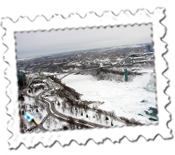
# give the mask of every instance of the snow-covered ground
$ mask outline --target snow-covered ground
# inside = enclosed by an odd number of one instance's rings
[[[34,117],[37,123],[41,123],[41,122],[46,115],[47,115],[47,111],[45,105],[42,106],[43,107],[45,108],[41,108],[41,103],[42,104],[44,103],[39,102],[39,107],[38,105],[34,99],[35,98],[27,97],[29,96],[24,96],[24,101],[22,102],[20,102],[20,106],[24,105],[25,106],[25,110],[23,111],[27,112],[25,111],[30,111]],[[34,125],[30,123],[27,121],[27,120],[23,119],[28,129],[32,127]],[[34,106],[38,106],[38,107],[36,107]],[[38,111],[35,110],[37,109]]]
[[[44,121],[43,127],[49,131],[58,130],[62,129],[64,126],[68,126],[69,124],[66,122],[60,121],[56,119],[54,119],[54,118],[50,116],[45,122]]]
[[[73,113],[71,113],[69,107],[67,107],[63,112],[62,105],[63,100],[62,99],[58,97],[59,98],[55,98],[57,101],[58,99],[61,104],[61,105],[56,104],[54,105],[57,111],[61,113],[63,113],[68,116],[74,117],[78,119],[82,119],[87,121],[90,122],[103,125],[106,126],[111,126],[111,122],[113,122],[113,125],[116,126],[122,126],[125,124],[115,120],[112,120],[109,116],[107,121],[106,119],[105,121],[106,117],[106,116],[102,114],[100,117],[102,119],[98,119],[98,115],[97,112],[88,110],[86,111],[85,111],[81,109],[77,109],[77,114],[75,114],[75,109]],[[49,101],[53,101],[54,100],[53,98]],[[48,99],[50,99],[49,97]]]
[[[152,73],[154,69],[148,69],[143,71],[148,73],[141,75],[143,76],[136,76],[132,82],[121,82],[121,83],[114,81],[109,81],[105,80],[97,81],[93,76],[89,75],[70,75],[63,79],[63,84],[64,82],[67,86],[71,87],[81,94],[83,94],[81,98],[83,100],[94,101],[98,101],[105,102],[105,103],[97,107],[106,111],[114,111],[116,115],[121,117],[122,116],[129,119],[133,118],[138,121],[147,124],[151,123],[151,121],[146,118],[146,115],[144,115],[144,110],[148,110],[150,106],[151,107],[156,107],[156,95],[154,91],[154,86],[155,80]],[[142,114],[143,116],[138,116],[138,114]],[[144,100],[146,102],[140,102]]]

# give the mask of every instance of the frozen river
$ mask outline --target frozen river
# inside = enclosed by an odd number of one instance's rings
[[[117,116],[121,116],[125,117],[129,119],[133,118],[143,123],[150,123],[144,111],[149,109],[149,107],[156,107],[155,81],[153,74],[151,70],[146,70],[147,73],[140,76],[135,77],[133,81],[131,82],[121,82],[119,83],[115,81],[101,80],[99,81],[94,77],[90,75],[70,75],[63,79],[63,83],[64,83],[68,86],[73,88],[74,89],[82,95],[81,99],[83,100],[94,101],[100,101],[105,103],[101,105],[100,104],[99,108],[107,111],[114,111]],[[140,114],[144,116],[140,116],[137,114]]]

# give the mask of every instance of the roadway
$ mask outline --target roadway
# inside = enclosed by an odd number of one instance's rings
[[[54,88],[49,88],[44,90],[44,91],[39,94],[35,96],[32,96],[27,93],[29,86],[32,82],[32,80],[36,79],[37,78],[33,78],[29,81],[29,85],[22,91],[24,95],[29,96],[27,97],[35,98],[37,102],[40,101],[44,103],[45,103],[47,112],[47,114],[42,120],[39,124],[38,126],[35,126],[29,129],[26,130],[30,131],[38,128],[43,131],[47,131],[48,130],[44,128],[43,125],[47,119],[47,118],[51,116],[58,120],[66,122],[76,124],[74,125],[81,126],[87,128],[108,128],[111,126],[106,126],[101,124],[95,123],[81,119],[80,119],[73,117],[69,116],[59,112],[56,110],[53,102],[43,97],[43,94],[52,89]]]

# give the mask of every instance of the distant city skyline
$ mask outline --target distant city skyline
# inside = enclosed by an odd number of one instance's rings
[[[115,26],[113,28],[109,27],[105,28],[102,27],[98,29],[95,27],[91,29],[89,28],[74,30],[76,29],[66,30],[61,30],[61,29],[57,31],[56,30],[48,31],[40,32],[42,31],[33,32],[32,30],[30,33],[26,32],[20,33],[21,32],[17,32],[15,33],[16,41],[17,59],[23,59],[31,57],[36,57],[44,55],[54,54],[66,52],[76,51],[97,48],[99,48],[124,45],[136,44],[152,42],[151,31],[151,24],[147,24],[149,25],[142,25],[140,26],[136,25],[132,27],[130,25],[126,27],[122,26],[119,27]]]

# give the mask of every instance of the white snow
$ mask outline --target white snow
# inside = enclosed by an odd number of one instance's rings
[[[24,96],[24,100],[23,104],[28,105],[35,105],[35,100],[33,98],[26,96]]]
[[[41,112],[41,108],[39,108],[39,112],[37,114],[36,111],[32,111],[33,115],[34,113],[35,118],[34,118],[39,125],[41,122],[47,114],[47,110],[46,109],[42,109],[42,110]]]
[[[110,117],[107,118],[110,119],[106,121],[105,119],[105,115],[101,114],[101,119],[97,119],[97,113],[95,111],[87,110],[85,113],[85,111],[81,109],[81,110],[79,109],[77,113],[78,114],[75,114],[75,110],[73,110],[73,113],[71,113],[68,107],[68,104],[67,107],[63,112],[62,108],[62,104],[61,106],[59,106],[56,104],[54,105],[57,111],[61,113],[65,113],[63,114],[65,115],[77,118],[78,119],[82,119],[87,121],[90,122],[98,124],[107,126],[111,126],[111,121],[112,121]],[[116,126],[122,126],[125,124],[118,121],[114,120],[113,120],[113,125]],[[83,112],[83,115],[81,115],[81,112]],[[88,116],[88,117],[85,116],[89,115]]]
[[[89,75],[70,75],[63,79],[63,84],[64,82],[67,86],[71,87],[81,94],[83,94],[81,98],[82,100],[97,101],[106,102],[100,106],[98,107],[101,109],[108,111],[114,111],[117,116],[121,116],[125,117],[129,119],[133,118],[141,122],[146,124],[151,122],[146,118],[141,116],[137,116],[138,112],[143,112],[144,110],[148,110],[149,107],[156,107],[156,95],[154,92],[150,92],[145,89],[150,80],[151,76],[151,71],[141,76],[135,77],[135,79],[131,82],[126,82],[118,83],[114,81],[109,81],[105,80],[97,81],[93,76]],[[147,103],[142,103],[141,101],[143,100],[147,100]]]
[[[57,130],[59,130],[63,128],[63,126],[66,126],[70,125],[66,122],[60,121],[52,117],[50,117],[44,122],[43,126],[44,128],[50,131]]]
[[[45,86],[45,84],[43,83],[39,83],[37,84],[33,84],[33,87],[37,87],[43,85],[41,86]]]
[[[54,96],[50,96],[46,98],[49,99],[51,101],[55,101],[55,97]]]
[[[33,116],[34,114],[34,119],[35,119],[37,123],[41,123],[41,122],[43,119],[47,114],[46,108],[43,108],[45,109],[38,107],[40,108],[37,108],[38,110],[39,111],[37,114],[36,109],[36,108],[32,108],[29,106],[33,106],[35,105],[37,106],[37,104],[34,99],[35,98],[27,97],[29,96],[24,96],[25,100],[24,99],[23,105],[25,105],[25,111],[29,111],[30,109],[30,112]],[[32,127],[31,123],[28,123],[24,118],[24,122],[27,127],[28,128]]]

